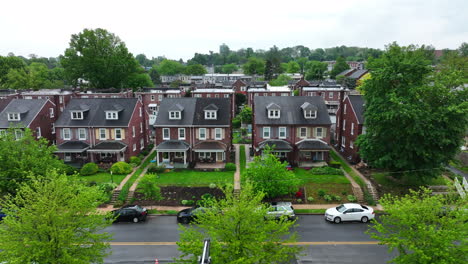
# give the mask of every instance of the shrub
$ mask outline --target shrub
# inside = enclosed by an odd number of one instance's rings
[[[315,168],[311,169],[310,172],[311,174],[320,175],[343,175],[343,173],[340,169],[324,166],[326,167]]]
[[[206,193],[202,195],[201,198],[202,199],[212,199],[213,197],[213,195],[209,193]]]
[[[140,165],[141,163],[141,159],[138,157],[134,156],[130,158],[130,163],[136,164],[136,166]]]
[[[364,192],[364,199],[368,205],[374,205],[376,204],[375,201],[370,193],[366,190]]]
[[[342,191],[341,194],[345,196],[347,195],[347,192],[346,191]]]
[[[324,194],[324,199],[328,202],[332,201],[333,199],[334,198],[330,195],[326,194],[325,196]]]
[[[62,171],[68,175],[72,175],[76,173],[77,173],[77,169],[75,167],[65,164],[63,164]]]
[[[131,173],[133,169],[132,168],[128,163],[124,162],[120,161],[122,162],[118,162],[114,164],[113,164],[110,170],[112,173],[117,174],[127,174]]]
[[[219,172],[222,171],[218,168],[215,168],[214,171],[215,172]]]
[[[241,127],[241,123],[240,119],[236,118],[235,117],[232,121],[232,128],[239,128]]]
[[[357,200],[355,196],[353,195],[348,195],[347,198],[349,202],[356,202]]]
[[[149,151],[145,149],[144,149],[139,153],[142,155],[147,156],[149,153]]]
[[[148,151],[153,149],[154,148],[154,144],[152,142],[150,145],[149,143],[146,149],[148,150]]]
[[[98,188],[104,192],[110,192],[118,186],[116,183],[102,183],[98,185]]]
[[[233,163],[226,163],[225,167],[225,171],[236,171],[236,165]]]
[[[311,196],[310,196],[306,199],[310,202],[313,202],[314,200],[315,199]]]
[[[303,194],[302,193],[300,190],[296,192],[295,197],[297,198],[301,198]]]
[[[334,195],[334,200],[337,201],[341,201],[342,197],[341,199],[341,196],[337,195],[335,197]]]
[[[320,197],[324,197],[325,194],[326,196],[326,190],[320,189],[318,190],[318,194]]]
[[[151,173],[155,173],[159,174],[165,172],[165,166],[163,165],[158,166],[154,163],[151,163],[148,167],[147,171]]]
[[[209,188],[213,189],[217,187],[215,183],[210,183]]]
[[[159,187],[157,186],[156,181],[157,177],[156,174],[149,173],[145,175],[144,175],[142,179],[140,181],[137,187],[141,190],[139,191],[144,194],[145,199],[150,199],[155,200],[157,201],[162,200],[161,191]]]
[[[329,166],[333,168],[337,168],[337,169],[341,167],[341,163],[337,161],[331,161],[330,163],[329,161]]]
[[[84,176],[93,175],[97,173],[99,169],[97,165],[98,164],[92,163],[87,163],[81,168],[80,173],[80,174]]]
[[[181,203],[183,205],[190,206],[194,204],[195,203],[194,200],[182,200]]]

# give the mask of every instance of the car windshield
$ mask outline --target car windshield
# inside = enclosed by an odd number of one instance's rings
[[[341,213],[345,211],[347,208],[343,205],[339,205],[341,206],[336,207],[336,210]]]

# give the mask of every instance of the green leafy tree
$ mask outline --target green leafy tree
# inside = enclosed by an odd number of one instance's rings
[[[253,115],[252,108],[248,106],[245,106],[238,115],[241,120],[242,123],[246,124],[250,124],[252,123],[252,119]]]
[[[270,81],[269,84],[272,86],[282,86],[287,85],[290,80],[292,80],[292,78],[285,74],[281,74],[275,79]]]
[[[324,79],[324,75],[327,70],[327,64],[322,62],[316,61],[308,61],[306,65],[306,71],[305,78],[308,80],[322,80]]]
[[[382,58],[372,60],[368,66],[372,76],[361,86],[366,104],[365,118],[366,132],[356,142],[360,148],[360,155],[372,166],[393,171],[402,171],[394,177],[409,176],[417,176],[422,179],[437,175],[441,171],[435,169],[451,160],[462,144],[467,127],[468,98],[466,89],[454,89],[453,84],[462,84],[460,72],[454,71],[447,73],[436,73],[431,66],[431,62],[424,49],[412,46],[406,47],[401,47],[394,43],[388,47]],[[397,144],[392,143],[395,139],[399,139]]]
[[[20,72],[25,70],[26,66],[26,63],[21,59],[17,57],[13,56],[8,56],[6,57],[0,56],[0,88],[10,88],[6,83],[10,80],[15,80],[10,77],[9,79],[7,76],[11,70],[15,70],[16,72]]]
[[[306,65],[308,61],[308,59],[304,57],[300,57],[302,58],[298,58],[297,61],[298,64],[300,69],[300,73],[303,74],[304,74],[306,67]]]
[[[263,59],[254,57],[250,57],[246,63],[242,66],[244,73],[250,75],[260,75],[264,74],[265,68],[265,62]]]
[[[0,256],[0,261],[10,263],[103,263],[103,258],[110,253],[106,252],[110,247],[108,241],[112,235],[99,232],[111,224],[112,219],[107,219],[96,210],[97,206],[103,201],[104,195],[97,187],[87,187],[78,181],[63,174],[59,174],[55,171],[50,171],[44,176],[37,176],[30,175],[30,183],[21,185],[16,196],[9,195],[1,200],[2,211],[8,215],[0,224],[1,247]]]
[[[222,72],[226,74],[231,74],[236,71],[237,71],[238,68],[236,64],[232,64],[232,63],[230,64],[226,64],[222,66]]]
[[[79,79],[81,78],[89,82],[88,85],[92,88],[122,88],[131,74],[135,72],[137,63],[133,56],[128,50],[125,44],[120,38],[104,29],[99,28],[94,30],[90,29],[86,29],[78,34],[73,34],[70,41],[70,47],[66,49],[64,55],[60,57],[60,62],[65,70],[65,75],[72,85],[77,85]]]
[[[301,71],[301,67],[298,62],[294,61],[291,61],[287,63],[287,73],[299,73]]]
[[[246,171],[246,178],[251,181],[254,185],[255,190],[264,192],[267,197],[276,197],[296,192],[301,182],[292,171],[287,170],[286,167],[289,163],[279,161],[279,159],[271,153],[275,151],[269,148],[265,148],[262,155],[254,157],[254,161],[250,164]]]
[[[163,60],[157,68],[158,73],[161,75],[169,75],[171,76],[183,73],[184,69],[184,66],[178,62],[176,61],[169,60],[165,59],[167,60]]]
[[[157,85],[162,83],[161,81],[161,77],[156,68],[153,66],[149,72],[149,75],[153,83],[153,84]]]
[[[330,78],[335,79],[338,74],[350,68],[348,64],[346,62],[344,58],[344,57],[341,56],[337,58],[333,68],[331,72],[330,73]]]
[[[203,75],[207,73],[207,71],[205,67],[203,65],[199,64],[191,64],[193,65],[189,65],[185,68],[184,73],[187,75]]]
[[[16,132],[23,131],[21,128],[9,128],[4,135],[0,134],[0,191],[3,193],[14,193],[22,183],[27,182],[28,178],[31,173],[35,175],[44,175],[49,169],[64,169],[64,165],[62,161],[57,158],[54,154],[56,147],[52,145],[44,138],[37,139],[33,137],[32,133],[29,129],[25,129],[21,138],[16,139]]]
[[[468,210],[466,199],[457,202],[450,199],[446,196],[438,195],[432,195],[432,190],[422,189],[418,191],[412,191],[403,197],[387,195],[378,200],[385,210],[385,214],[381,215],[368,232],[375,239],[388,246],[391,251],[396,250],[399,254],[391,261],[395,263],[412,263],[423,264],[442,263],[449,264],[464,263],[468,262]]]
[[[181,261],[191,263],[198,263],[197,258],[202,254],[204,238],[211,238],[210,255],[213,263],[284,263],[291,259],[295,254],[300,252],[301,248],[282,244],[296,242],[297,238],[296,233],[290,233],[295,221],[288,221],[284,219],[280,221],[268,221],[264,219],[268,208],[262,203],[263,193],[254,191],[250,183],[244,184],[239,196],[234,196],[232,186],[224,188],[225,199],[207,201],[212,207],[199,216],[195,224],[196,228],[180,226],[181,233],[180,240],[177,244],[182,254]]]
[[[133,89],[147,87],[153,87],[153,83],[150,76],[149,75],[142,67],[138,66],[137,66],[134,73],[131,74],[126,82],[126,87],[133,88]]]
[[[161,190],[157,185],[157,174],[148,173],[139,181],[138,185],[139,191],[144,194],[145,199],[150,199],[158,201],[163,199],[162,195],[161,194]]]

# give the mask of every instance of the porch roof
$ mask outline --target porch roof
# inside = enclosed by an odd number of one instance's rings
[[[69,141],[67,142],[66,142],[57,146],[57,151],[54,152],[56,153],[81,153],[89,149],[89,145],[87,143],[80,141]]]
[[[223,152],[226,150],[226,146],[219,142],[213,141],[203,141],[205,142],[201,142],[194,146],[194,148],[193,148],[195,152]]]
[[[127,145],[125,143],[117,141],[104,141],[106,142],[101,142],[96,145],[92,148],[87,151],[90,152],[95,152],[99,153],[103,152],[108,153],[114,153],[124,151],[127,147]]]
[[[324,142],[320,140],[304,140],[297,144],[297,148],[300,150],[329,150],[330,148],[330,146]]]
[[[259,144],[259,149],[263,149],[262,150],[267,146],[272,147],[274,146],[274,150],[272,150],[276,152],[278,151],[285,152],[289,152],[293,149],[289,142],[288,142],[284,140],[265,140]]]
[[[188,150],[190,146],[189,145],[189,144],[183,141],[179,140],[168,140],[159,144],[156,148],[157,151],[160,152],[180,152]]]

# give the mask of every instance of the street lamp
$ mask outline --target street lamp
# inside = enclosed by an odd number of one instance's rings
[[[111,182],[113,185],[113,173],[114,172],[110,171],[111,177]]]

